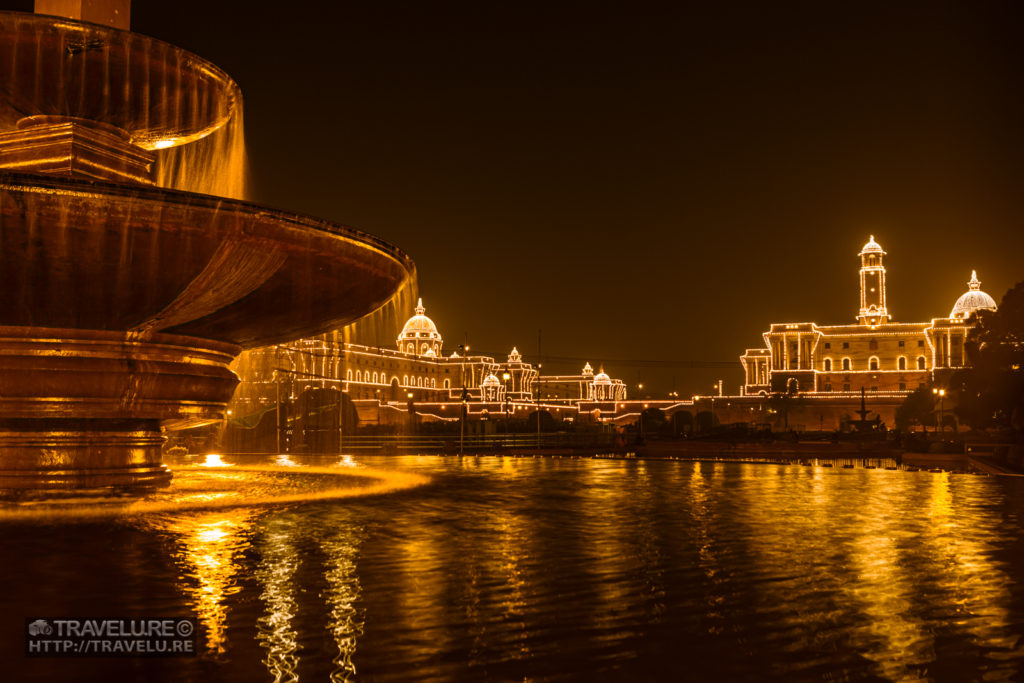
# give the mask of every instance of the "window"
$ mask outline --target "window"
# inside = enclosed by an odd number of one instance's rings
[[[832,359],[827,357],[824,361],[823,367],[824,371],[828,372],[832,370]]]
[[[878,391],[878,387],[877,386],[873,386],[869,388],[871,392],[876,392]]]
[[[405,386],[408,386],[409,384],[409,380],[407,375],[404,375],[402,384]]]
[[[791,359],[789,363],[790,370],[791,369],[796,369],[797,367],[797,362],[795,359]]]
[[[450,381],[449,379],[445,379],[444,382],[444,386],[443,384],[444,389],[449,389],[450,387]]]
[[[877,371],[879,368],[879,359],[873,355],[869,360],[869,370],[873,371]]]
[[[357,382],[361,382],[362,380],[361,372],[357,370],[355,377],[355,381]]]
[[[906,391],[907,387],[908,386],[904,383],[900,383],[899,386],[899,390],[902,391]]]
[[[898,369],[901,370],[905,370],[907,369],[907,365],[906,358],[902,356],[898,358]]]
[[[872,350],[877,350],[878,348],[878,341],[875,339],[871,339],[869,342],[869,349]]]
[[[900,348],[904,348],[905,346],[905,342],[904,340],[900,340],[898,343],[898,347]]]
[[[826,392],[831,392],[832,390],[832,386],[830,383],[826,383],[823,390]]]
[[[919,347],[924,347],[924,340],[918,340],[917,345]]]
[[[849,342],[843,342],[842,348],[845,349],[849,349]]]
[[[824,348],[827,349],[831,349],[831,345],[830,342],[825,342]]]
[[[920,356],[917,360],[917,369],[922,370],[924,370],[926,361],[924,356]]]
[[[850,387],[851,385],[847,383],[843,385],[843,390],[844,392],[848,392],[851,390]]]
[[[347,381],[352,381],[353,377],[353,372],[350,368],[346,374]]]
[[[847,371],[851,370],[851,360],[848,358],[843,358],[842,361],[842,370]]]
[[[372,382],[375,384],[379,383],[378,373],[374,372],[372,378]]]

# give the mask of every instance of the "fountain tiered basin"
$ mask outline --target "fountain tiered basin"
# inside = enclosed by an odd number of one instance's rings
[[[154,150],[192,142],[224,126],[237,102],[237,88],[221,70],[176,47],[125,31],[49,17],[0,12],[0,112],[0,381],[0,490],[58,490],[167,483],[170,475],[160,460],[161,428],[205,424],[221,419],[238,380],[227,366],[241,350],[313,335],[347,324],[385,304],[416,275],[412,261],[396,247],[358,230],[241,201],[156,187],[153,180]]]

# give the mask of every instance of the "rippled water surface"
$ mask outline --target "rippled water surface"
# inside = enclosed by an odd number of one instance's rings
[[[318,501],[284,507],[169,511],[111,519],[0,523],[6,561],[0,567],[3,602],[0,643],[11,680],[131,679],[164,680],[570,680],[858,679],[1019,680],[1024,676],[1024,593],[1015,578],[1024,574],[1024,481],[963,475],[747,464],[574,459],[410,457],[362,458],[372,468],[411,471],[430,478],[421,486],[379,496]],[[199,617],[201,655],[191,659],[24,659],[24,618],[29,615],[109,617],[162,615]],[[321,467],[332,463],[313,459],[298,463]]]

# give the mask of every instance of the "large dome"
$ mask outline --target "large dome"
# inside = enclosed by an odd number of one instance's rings
[[[979,310],[997,310],[997,305],[993,298],[986,293],[980,290],[980,282],[977,277],[976,271],[972,271],[972,279],[968,282],[969,290],[959,297],[950,314],[950,319],[967,319],[975,312]]]
[[[434,356],[441,356],[442,338],[434,322],[425,315],[425,309],[420,298],[414,314],[405,324],[398,338],[397,343],[399,350],[420,355],[427,355],[429,351]]]

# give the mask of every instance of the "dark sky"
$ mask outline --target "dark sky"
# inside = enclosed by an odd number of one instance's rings
[[[692,393],[723,376],[732,392],[740,380],[738,357],[773,322],[851,323],[858,310],[857,251],[872,233],[887,251],[889,308],[898,322],[947,315],[974,267],[996,301],[1024,275],[1024,87],[1024,34],[1017,2],[714,2],[645,9],[636,3],[320,2],[271,3],[177,0],[133,4],[133,29],[194,51],[228,71],[242,87],[255,200],[352,225],[390,240],[411,254],[419,268],[421,292],[450,349],[467,335],[475,350],[505,353],[514,343],[533,361],[541,328],[544,355],[588,359],[629,382]],[[695,371],[671,367],[678,361],[736,361],[735,369]],[[612,358],[666,361],[644,369]]]

